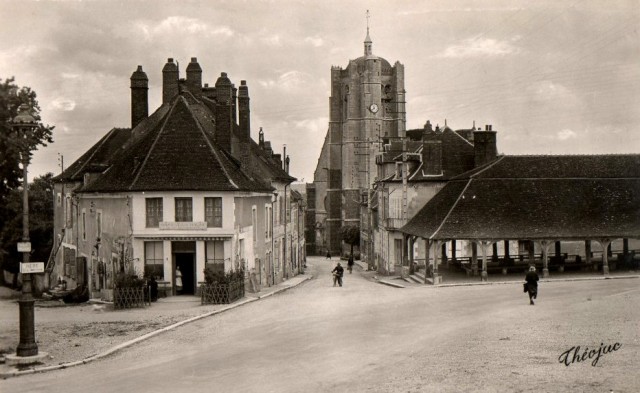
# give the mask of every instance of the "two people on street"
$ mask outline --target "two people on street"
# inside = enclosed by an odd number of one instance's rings
[[[535,305],[533,300],[537,298],[538,286],[539,277],[534,266],[531,266],[525,277],[524,290],[525,293],[528,293],[530,301],[530,305]]]
[[[338,262],[334,269],[332,270],[333,276],[333,286],[335,287],[337,282],[341,288],[342,286],[342,278],[344,273],[344,269],[339,262]]]

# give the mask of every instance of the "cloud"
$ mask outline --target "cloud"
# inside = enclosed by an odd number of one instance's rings
[[[315,47],[320,47],[324,45],[324,40],[320,37],[316,35],[317,36],[310,37],[306,37],[304,40],[304,42],[309,43]]]
[[[215,37],[230,38],[236,34],[230,27],[223,25],[217,26],[213,26],[196,18],[191,18],[180,16],[172,16],[156,23],[140,20],[134,21],[134,28],[141,32],[146,40],[151,41],[160,36],[164,36],[172,34],[182,34],[186,33],[190,35],[201,35],[205,37]]]
[[[512,7],[498,8],[494,7],[474,8],[468,7],[466,8],[452,8],[442,9],[420,10],[408,10],[398,11],[398,16],[406,16],[442,13],[468,13],[491,12],[509,12],[520,11],[524,8],[516,8]]]
[[[317,117],[319,118],[308,119],[304,119],[299,121],[295,121],[294,124],[295,128],[304,130],[312,134],[317,134],[321,133],[323,136],[328,126],[328,117]]]
[[[276,34],[271,34],[273,35],[264,36],[260,39],[262,42],[270,46],[282,46],[282,38],[280,35]]]
[[[521,50],[507,41],[499,41],[495,39],[485,38],[471,38],[465,40],[459,44],[449,46],[441,53],[435,56],[437,57],[446,58],[464,58],[490,56],[499,56],[517,53]],[[517,38],[510,40],[511,42],[517,41]]]
[[[527,90],[532,100],[541,103],[546,103],[554,105],[557,108],[561,107],[565,108],[572,107],[579,105],[580,101],[576,95],[568,88],[562,84],[546,80],[537,82],[528,87]]]
[[[55,99],[50,103],[51,107],[57,110],[64,111],[72,111],[74,110],[76,106],[76,102],[70,99],[68,99],[61,97],[59,97]]]
[[[277,88],[282,90],[289,91],[293,90],[301,86],[306,85],[312,83],[312,77],[310,74],[295,70],[291,70],[283,73],[279,75],[277,79],[264,79],[258,81],[259,85],[265,88]]]
[[[577,133],[569,129],[563,129],[557,133],[557,138],[560,140],[565,141],[563,140],[574,139],[578,137]]]

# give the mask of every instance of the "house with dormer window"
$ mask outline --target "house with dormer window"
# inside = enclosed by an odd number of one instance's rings
[[[148,116],[148,78],[140,65],[131,77],[132,128],[114,128],[55,179],[55,223],[57,241],[47,266],[53,285],[58,279],[67,281],[68,286],[87,285],[95,297],[109,298],[117,273],[132,268],[138,276],[153,276],[168,287],[171,294],[195,294],[204,277],[205,267],[223,272],[242,268],[259,286],[272,285],[296,273],[282,267],[290,265],[291,253],[280,245],[285,245],[286,221],[276,220],[275,212],[280,201],[286,199],[288,187],[295,179],[288,173],[289,159],[273,152],[261,128],[258,143],[251,138],[248,86],[244,80],[237,89],[224,72],[218,77],[214,87],[202,83],[202,70],[195,57],[186,67],[186,79],[179,78],[177,63],[169,59],[163,69],[163,103]],[[182,285],[176,285],[177,276],[181,276]]]

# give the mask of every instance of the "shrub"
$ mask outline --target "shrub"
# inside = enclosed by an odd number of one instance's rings
[[[114,283],[116,287],[123,288],[128,287],[126,288],[144,287],[146,284],[146,280],[138,277],[138,276],[132,266],[125,271],[117,273],[115,278]]]
[[[211,285],[215,283],[220,284],[227,284],[238,281],[244,281],[244,270],[242,269],[232,270],[228,272],[224,272],[216,271],[210,268],[205,268],[204,272],[205,280],[208,285]]]

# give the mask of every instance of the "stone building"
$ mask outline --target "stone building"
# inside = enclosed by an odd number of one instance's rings
[[[376,180],[375,175],[376,171],[375,156],[379,149],[382,138],[394,139],[404,137],[406,124],[405,109],[404,66],[397,61],[393,66],[385,59],[374,54],[368,27],[364,45],[364,55],[350,61],[345,69],[335,66],[331,68],[331,94],[329,108],[329,125],[314,175],[314,182],[308,185],[307,194],[308,207],[307,224],[307,239],[308,251],[314,253],[324,253],[328,250],[335,254],[341,253],[340,228],[345,225],[360,225],[360,205],[362,196]]]
[[[406,250],[403,233],[398,230],[410,219],[454,177],[497,158],[497,132],[492,130],[492,126],[487,125],[484,131],[474,126],[469,129],[454,130],[447,126],[434,128],[428,120],[423,129],[406,130],[406,138],[391,140],[383,140],[384,144],[381,152],[376,154],[377,174],[378,180],[370,194],[370,203],[363,204],[361,210],[361,246],[362,259],[368,262],[371,268],[385,274],[397,273],[396,268],[406,263]],[[456,248],[454,243],[451,251],[455,256]]]
[[[163,69],[162,105],[148,115],[148,78],[140,65],[131,77],[131,128],[114,128],[55,179],[55,224],[57,241],[48,264],[53,285],[58,279],[67,281],[69,286],[86,284],[95,296],[109,298],[118,272],[133,270],[137,275],[153,275],[166,284],[173,294],[193,294],[203,279],[205,266],[220,271],[242,268],[261,285],[271,285],[298,273],[297,264],[291,264],[290,215],[283,212],[290,206],[289,186],[295,179],[289,175],[289,159],[273,152],[261,128],[258,143],[251,138],[249,94],[245,80],[237,88],[223,71],[213,87],[202,83],[202,70],[195,57],[186,68],[186,79],[180,79],[177,64],[169,58]],[[183,287],[175,286],[178,267],[182,275]]]

